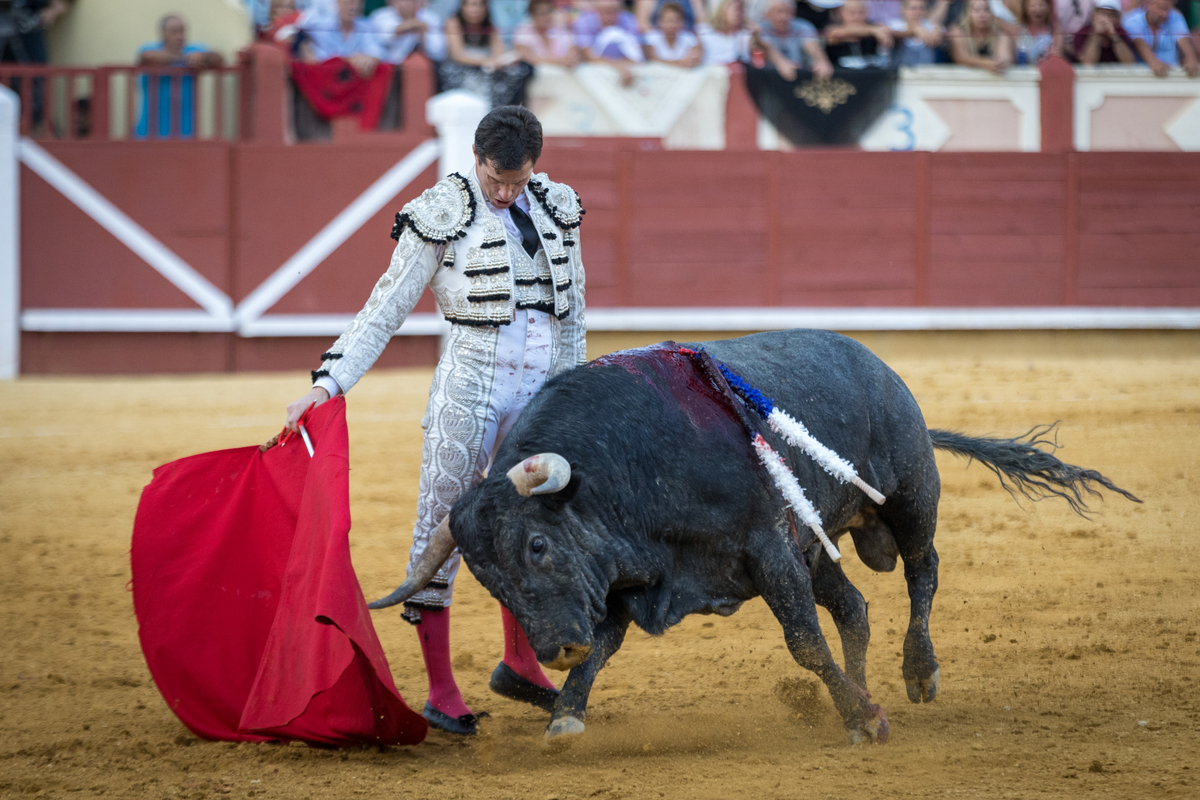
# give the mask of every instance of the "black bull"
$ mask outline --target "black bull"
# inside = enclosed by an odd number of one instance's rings
[[[657,636],[691,613],[732,614],[744,601],[761,595],[779,621],[792,657],[824,681],[853,741],[886,741],[888,720],[866,691],[867,603],[806,527],[798,524],[751,448],[749,427],[755,427],[784,456],[833,539],[849,532],[861,559],[875,571],[891,571],[902,558],[911,606],[901,670],[911,702],[933,701],[939,690],[939,666],[929,634],[929,618],[939,573],[934,543],[940,487],[934,447],[978,460],[996,472],[1004,486],[1031,497],[1060,496],[1082,513],[1082,497],[1099,485],[1137,500],[1098,473],[1065,464],[1034,444],[1051,445],[1044,426],[1019,439],[984,439],[927,428],[918,405],[900,378],[868,350],[847,337],[820,331],[796,330],[686,346],[703,348],[805,425],[816,439],[853,464],[862,478],[887,496],[878,506],[852,485],[839,483],[808,457],[747,416],[747,409],[697,359],[671,344],[613,354],[549,381],[526,408],[497,453],[488,478],[465,494],[450,512],[449,531],[476,578],[517,617],[542,663],[571,670],[554,707],[546,739],[582,732],[590,689],[600,669],[621,645],[630,622]],[[564,473],[549,494],[519,493],[517,478],[540,454],[559,454]],[[819,627],[816,605],[828,609],[842,638],[845,670],[836,664]],[[391,605],[403,599],[399,590],[372,607]]]

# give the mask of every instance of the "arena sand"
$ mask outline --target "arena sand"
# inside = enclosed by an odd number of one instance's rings
[[[941,694],[930,706],[909,704],[900,673],[900,649],[909,609],[901,573],[871,574],[846,546],[846,570],[871,603],[870,689],[889,713],[893,739],[885,746],[848,746],[826,690],[787,656],[778,626],[759,599],[730,619],[691,617],[659,639],[634,630],[595,685],[586,734],[567,752],[548,756],[540,748],[545,715],[491,695],[485,685],[503,647],[496,603],[465,573],[453,608],[456,671],[469,704],[491,713],[480,736],[468,742],[435,732],[419,747],[331,751],[293,745],[210,743],[195,739],[168,711],[150,679],[138,646],[129,590],[128,546],[135,505],[155,466],[191,453],[260,442],[279,428],[282,406],[304,388],[303,375],[120,379],[28,378],[0,385],[0,637],[0,797],[265,798],[807,798],[873,797],[1118,798],[1200,797],[1198,726],[1200,543],[1196,521],[1200,447],[1200,341],[1112,338],[1081,347],[1055,347],[1056,339],[982,340],[959,336],[925,339],[925,345],[867,338],[911,386],[930,424],[980,434],[1016,434],[1039,422],[1061,420],[1061,457],[1102,471],[1146,501],[1138,506],[1112,496],[1097,504],[1094,522],[1074,517],[1061,502],[1016,505],[984,468],[939,455],[944,487],[937,540],[942,575],[931,624],[942,672]],[[403,576],[415,504],[421,415],[431,371],[416,369],[370,374],[350,399],[353,556],[367,597],[382,596]],[[374,618],[402,694],[418,710],[426,693],[416,636],[393,609]],[[835,629],[823,615],[825,634],[840,655]]]

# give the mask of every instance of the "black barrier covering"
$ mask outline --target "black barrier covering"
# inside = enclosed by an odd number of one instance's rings
[[[836,69],[829,80],[819,80],[809,71],[799,71],[795,81],[787,82],[775,69],[760,69],[747,65],[745,71],[747,88],[761,115],[767,119],[795,146],[854,145],[893,102],[897,80],[897,70],[890,68]]]

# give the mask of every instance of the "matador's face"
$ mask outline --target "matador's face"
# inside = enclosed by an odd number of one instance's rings
[[[487,159],[477,160],[476,173],[480,187],[489,203],[497,209],[509,208],[525,188],[532,175],[534,164],[532,160],[526,162],[522,169],[512,170],[497,169],[493,161]]]

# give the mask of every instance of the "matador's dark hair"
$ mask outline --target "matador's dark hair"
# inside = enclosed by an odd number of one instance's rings
[[[475,132],[474,143],[479,159],[490,161],[495,168],[502,171],[519,170],[529,161],[536,163],[542,153],[543,137],[541,124],[529,110],[520,106],[502,106],[494,109],[481,121]]]

